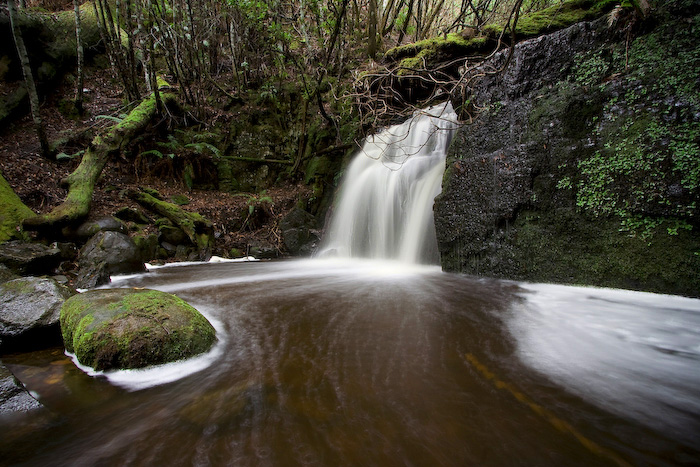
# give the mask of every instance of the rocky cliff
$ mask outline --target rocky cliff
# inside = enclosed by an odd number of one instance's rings
[[[645,19],[612,15],[518,44],[504,73],[485,74],[468,98],[480,112],[477,118],[458,132],[451,146],[442,190],[434,209],[443,270],[521,280],[597,285],[700,296],[700,224],[698,217],[700,186],[700,70],[700,1],[674,2],[670,8],[654,11]],[[500,69],[507,61],[508,51],[503,51],[482,66],[477,73]]]

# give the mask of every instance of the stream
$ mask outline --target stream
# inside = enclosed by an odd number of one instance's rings
[[[4,362],[48,410],[0,416],[0,465],[273,465],[560,466],[621,465],[698,465],[700,453],[700,300],[617,290],[516,283],[444,273],[434,266],[413,266],[388,261],[308,260],[183,265],[156,269],[141,275],[113,279],[112,287],[146,287],[177,294],[205,314],[218,330],[219,342],[207,356],[162,368],[91,375],[79,369],[61,348],[2,357]]]

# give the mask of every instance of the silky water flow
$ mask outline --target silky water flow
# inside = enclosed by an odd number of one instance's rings
[[[23,413],[0,413],[0,465],[42,466],[200,465],[205,466],[511,466],[699,465],[700,459],[700,300],[619,290],[518,283],[443,273],[435,263],[432,200],[439,190],[446,149],[455,117],[447,106],[430,109],[370,139],[347,171],[341,198],[320,259],[185,265],[152,268],[148,274],[114,278],[109,287],[145,287],[177,294],[201,311],[215,325],[219,342],[211,352],[192,360],[144,370],[98,373],[77,367],[60,348],[2,356],[2,361],[46,408]]]
[[[398,260],[407,263],[437,264],[439,260],[433,217],[433,201],[440,192],[447,150],[457,123],[457,117],[450,103],[446,103],[418,112],[403,124],[391,127],[368,138],[349,166],[341,188],[337,208],[333,211],[330,226],[321,248],[320,256],[357,257]]]

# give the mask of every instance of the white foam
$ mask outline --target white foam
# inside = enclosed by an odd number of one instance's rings
[[[518,355],[522,361],[583,398],[605,409],[637,420],[656,428],[673,431],[681,438],[700,418],[700,400],[696,397],[700,383],[700,300],[683,297],[612,289],[576,287],[546,284],[522,284],[524,302],[515,306],[508,322],[508,328],[516,339]]]

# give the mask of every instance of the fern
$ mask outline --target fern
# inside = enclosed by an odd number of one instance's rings
[[[164,157],[168,157],[172,159],[176,156],[172,153],[164,155],[161,151],[159,151],[154,149],[152,150],[145,151],[139,154],[140,157],[151,156],[149,155],[154,155],[160,159]]]
[[[164,148],[170,151],[176,151],[182,147],[181,143],[172,135],[168,135],[167,140],[168,138],[168,142],[157,142],[156,145],[160,147]]]
[[[185,148],[193,149],[196,153],[201,154],[205,153],[205,149],[207,149],[213,153],[217,158],[221,154],[220,150],[211,144],[204,142],[197,143],[192,143],[185,145]]]
[[[217,134],[209,132],[205,132],[203,133],[198,133],[194,135],[192,139],[197,142],[200,142],[208,140],[215,140],[218,136]]]

